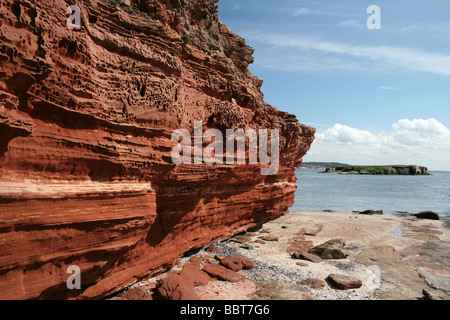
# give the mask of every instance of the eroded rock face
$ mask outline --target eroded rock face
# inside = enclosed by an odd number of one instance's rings
[[[0,299],[100,298],[124,288],[138,279],[167,270],[183,252],[222,239],[286,213],[293,201],[296,188],[294,171],[313,142],[315,130],[299,123],[295,116],[279,111],[264,102],[260,87],[263,82],[249,72],[248,66],[252,61],[253,49],[218,20],[216,1],[202,0],[185,1],[133,0],[115,5],[109,0],[76,0],[81,12],[81,29],[77,31],[66,28],[67,1],[3,0],[0,5],[0,285]],[[185,129],[192,133],[195,121],[201,121],[204,129],[280,129],[280,165],[276,175],[260,175],[261,164],[228,165],[186,164],[174,165],[170,152],[177,143],[170,138],[175,129]],[[81,289],[68,290],[66,283],[69,265],[79,266],[81,273]],[[181,36],[189,34],[190,42],[186,45]]]

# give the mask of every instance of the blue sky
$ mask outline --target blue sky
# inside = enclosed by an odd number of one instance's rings
[[[432,170],[450,170],[450,0],[421,1],[413,0],[347,0],[343,1],[327,0],[219,0],[219,18],[234,32],[246,39],[246,43],[255,49],[255,61],[250,67],[253,73],[264,81],[262,88],[266,101],[281,110],[295,114],[300,121],[317,129],[316,140],[303,161],[337,161],[355,164],[415,164],[428,166]],[[369,30],[365,21],[372,15],[366,12],[369,5],[377,5],[381,10],[381,30]]]

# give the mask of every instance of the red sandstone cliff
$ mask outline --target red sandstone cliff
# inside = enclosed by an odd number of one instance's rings
[[[166,270],[185,251],[231,235],[284,214],[292,204],[296,188],[294,172],[313,140],[315,129],[299,124],[295,116],[277,110],[264,102],[260,91],[261,81],[250,73],[248,66],[252,61],[253,49],[218,20],[216,0],[132,0],[126,1],[94,0],[55,0],[35,1],[1,0],[0,9],[0,299],[100,298],[123,288],[137,279]],[[192,132],[194,121],[202,121],[204,129],[273,128],[280,130],[280,168],[275,176],[260,175],[260,165],[176,165],[171,161],[172,131],[184,127]],[[77,4],[81,10],[81,31],[70,30],[66,26],[68,4]],[[68,265],[78,265],[81,270],[82,289],[67,290]],[[180,37],[189,34],[191,41],[186,45]]]

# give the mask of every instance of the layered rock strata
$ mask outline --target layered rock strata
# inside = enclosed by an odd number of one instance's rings
[[[63,0],[35,1],[4,0],[0,4],[0,299],[84,299],[101,298],[124,288],[138,279],[167,270],[184,252],[230,236],[284,214],[292,204],[296,187],[295,169],[313,141],[315,130],[299,123],[295,116],[278,110],[264,102],[260,89],[262,82],[249,71],[253,49],[218,20],[216,0],[131,0],[127,1],[87,0],[72,1],[80,8],[81,30],[69,29],[66,24],[68,2]],[[280,164],[276,174],[264,176],[260,174],[261,164],[249,164],[248,150],[245,164],[174,164],[170,153],[177,142],[171,139],[174,129],[185,129],[192,133],[195,121],[201,121],[203,129],[278,129],[280,133]],[[81,288],[68,290],[68,267],[73,265],[80,267]]]

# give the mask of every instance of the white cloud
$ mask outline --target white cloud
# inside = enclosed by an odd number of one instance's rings
[[[349,144],[350,143],[368,143],[375,142],[376,136],[370,132],[366,130],[361,130],[337,123],[333,127],[328,129],[322,134],[317,134],[317,139],[323,141],[330,142],[345,143]]]
[[[433,118],[431,118],[426,120],[422,119],[416,119],[412,120],[406,119],[399,120],[397,123],[393,124],[393,127],[396,131],[401,132],[414,133],[414,132],[426,137],[432,137],[438,135],[444,135],[449,133],[449,130],[441,123]]]
[[[305,52],[316,51],[328,54],[332,54],[335,58],[342,60],[346,57],[351,58],[352,62],[356,58],[370,66],[373,71],[375,68],[390,69],[397,68],[416,71],[420,71],[450,76],[450,55],[442,53],[421,51],[413,48],[385,45],[375,46],[346,44],[335,42],[323,41],[293,34],[267,34],[249,33],[246,38],[259,41],[281,48],[296,48]],[[285,60],[280,57],[280,61]]]
[[[258,64],[265,68],[278,71],[282,70],[285,71],[309,71],[318,72],[341,71],[345,70],[348,71],[370,71],[374,70],[370,66],[366,66],[362,63],[358,61],[348,61],[344,63],[339,59],[334,57],[317,57],[313,59],[307,56],[287,56],[286,54],[282,60],[279,55],[274,54],[258,58]]]
[[[391,86],[378,86],[379,89],[387,90],[391,91],[395,91],[399,90],[399,88]]]
[[[450,144],[450,131],[441,123],[433,118],[425,120],[423,119],[413,119],[415,120],[403,119],[392,125],[395,131],[393,137],[395,140],[403,144],[410,145],[414,145],[432,143],[436,144],[437,143],[441,144],[444,138]]]
[[[450,170],[450,130],[435,118],[429,119],[402,119],[393,124],[391,132],[372,132],[340,124],[336,124],[322,132],[318,131],[315,140],[304,161],[335,161],[353,164],[413,164],[424,165],[434,170]]]
[[[306,8],[298,8],[300,9],[296,9],[293,13],[293,16],[308,15],[311,13],[310,9]]]
[[[366,26],[362,24],[359,20],[352,19],[348,19],[348,20],[343,21],[339,23],[338,22],[338,26],[351,27],[361,28],[362,27],[366,27]]]
[[[401,28],[401,31],[413,31],[418,29],[419,28],[415,25],[411,25],[406,27]]]
[[[333,15],[333,13],[321,11],[322,10],[318,10],[304,7],[305,8],[300,8],[293,11],[292,15],[295,17],[299,16],[314,15]]]

